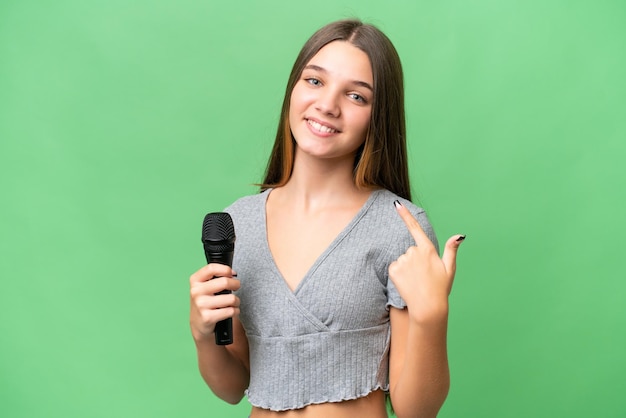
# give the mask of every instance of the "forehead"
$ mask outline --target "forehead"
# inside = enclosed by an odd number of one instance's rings
[[[357,80],[373,84],[373,77],[370,59],[366,53],[349,42],[343,41],[333,41],[320,49],[310,60],[306,65],[313,65],[322,68],[331,75],[350,80]]]

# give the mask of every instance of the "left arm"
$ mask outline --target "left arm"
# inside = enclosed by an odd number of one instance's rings
[[[428,323],[421,323],[412,318],[408,309],[391,308],[390,316],[391,326],[390,367],[389,375],[390,383],[390,394],[394,410],[399,418],[408,417],[435,417],[447,397],[450,381],[446,346],[447,314],[443,314]]]
[[[394,410],[399,418],[436,417],[447,396],[450,383],[446,341],[448,317],[448,298],[454,277],[456,265],[456,251],[464,236],[455,236],[449,239],[445,247],[443,257],[439,258],[437,251],[417,222],[406,208],[398,205],[398,212],[406,224],[417,245],[411,248],[389,266],[389,276],[407,305],[407,309],[390,308],[391,334],[390,363],[390,394]]]

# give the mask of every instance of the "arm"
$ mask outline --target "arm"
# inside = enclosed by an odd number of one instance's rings
[[[239,299],[233,294],[215,295],[222,290],[238,290],[240,281],[232,278],[232,270],[227,266],[216,264],[209,264],[196,272],[190,278],[191,297],[190,306],[190,325],[197,352],[199,370],[205,382],[218,397],[230,403],[235,404],[241,400],[249,382],[249,363],[247,338],[244,330],[237,316],[239,312]],[[215,325],[218,321],[233,317],[233,344],[224,346],[216,345],[214,334]]]
[[[390,373],[390,394],[394,410],[399,418],[408,417],[435,417],[446,399],[450,382],[446,343],[447,315],[432,319],[431,323],[421,323],[411,317],[407,309],[391,308],[390,316],[391,324]]]
[[[456,252],[464,237],[458,236],[451,237],[446,244],[443,256],[440,259],[436,249],[408,210],[401,205],[397,205],[398,212],[407,226],[417,245],[411,248],[389,266],[389,276],[407,305],[406,309],[391,308],[390,393],[395,412],[399,418],[412,417],[435,417],[446,399],[450,382],[446,342],[448,315],[448,298],[452,285],[456,268]]]

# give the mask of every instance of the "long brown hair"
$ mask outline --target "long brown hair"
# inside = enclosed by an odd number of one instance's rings
[[[374,26],[352,19],[330,23],[318,30],[303,46],[293,66],[287,85],[275,141],[266,170],[264,182],[260,185],[261,190],[286,184],[290,177],[293,169],[295,145],[289,122],[289,110],[291,93],[305,66],[320,49],[329,43],[338,40],[349,42],[366,53],[371,63],[374,83],[374,97],[369,129],[364,143],[357,151],[354,168],[354,181],[357,186],[363,188],[385,188],[406,199],[411,199],[407,159],[403,75],[400,59],[393,45],[386,35]]]

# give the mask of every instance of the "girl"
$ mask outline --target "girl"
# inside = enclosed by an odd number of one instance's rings
[[[436,238],[423,210],[411,204],[406,151],[402,69],[397,53],[388,38],[376,28],[356,20],[332,22],[315,33],[300,51],[289,78],[274,147],[259,194],[242,198],[225,210],[232,216],[238,238],[232,268],[217,264],[206,265],[191,276],[191,327],[202,377],[215,394],[230,403],[238,403],[246,393],[252,406],[251,417],[386,417],[385,393],[389,395],[397,417],[435,417],[447,395],[449,384],[446,339],[449,294],[455,271],[456,251],[464,236],[454,236],[447,241],[443,257],[439,259]],[[228,346],[216,346],[213,333],[216,322],[233,317],[234,343]],[[214,295],[223,290],[236,291],[229,295]]]

